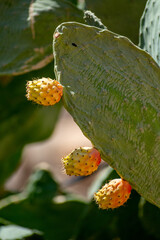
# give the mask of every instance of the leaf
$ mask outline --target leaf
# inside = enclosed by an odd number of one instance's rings
[[[31,201],[37,201],[37,204],[44,204],[50,202],[52,198],[56,196],[59,191],[60,191],[58,183],[52,178],[52,175],[50,171],[49,170],[49,165],[48,165],[45,163],[41,163],[30,177],[27,185],[23,192],[30,200]]]
[[[23,74],[30,71],[39,69],[45,66],[53,60],[52,50],[52,46],[51,44],[54,30],[57,25],[65,21],[74,20],[81,21],[83,17],[83,12],[70,3],[64,0],[37,0],[33,1],[29,0],[13,0],[5,0],[0,2],[0,7],[1,11],[0,20],[0,36],[1,40],[0,57],[0,75],[16,75]]]
[[[64,87],[63,101],[65,106],[85,135],[101,153],[103,159],[112,167],[116,170],[121,177],[128,181],[135,190],[150,202],[160,207],[160,139],[159,135],[160,131],[160,68],[149,54],[135,46],[133,43],[126,38],[109,31],[77,23],[70,22],[62,24],[55,30],[61,34],[54,41],[55,69],[56,78]],[[73,46],[72,42],[78,47]]]
[[[14,225],[7,225],[9,226],[4,226],[0,227],[0,239],[3,240],[26,240],[24,239],[31,240],[41,240],[43,239],[40,232],[33,230],[29,229]]]
[[[126,36],[131,39],[134,43],[138,43],[139,33],[138,35],[139,29],[139,21],[145,6],[146,0],[118,0],[120,1],[114,0],[100,0],[102,1],[94,0],[86,0],[86,7],[87,9],[92,11],[93,12],[101,19],[103,23],[107,28],[120,34]]]
[[[140,21],[140,42],[139,44],[141,48],[145,50],[153,57],[156,62],[160,65],[160,46],[159,48],[160,42],[159,44],[160,38],[160,23],[159,19],[160,5],[160,1],[150,0],[146,2],[147,3]]]
[[[79,219],[84,210],[86,206],[86,203],[81,201],[75,200],[74,199],[67,201],[65,195],[60,195],[53,199],[53,195],[55,197],[58,192],[58,185],[55,189],[56,184],[48,170],[42,167],[36,170],[31,177],[29,184],[22,193],[14,195],[0,201],[0,216],[5,219],[23,227],[31,228],[32,229],[36,229],[44,233],[44,239],[49,240],[57,239],[62,240],[70,239],[77,224],[79,224]]]
[[[51,76],[52,79],[54,76],[52,72],[53,70],[52,64],[49,64],[48,66],[38,71],[32,72],[32,73],[16,77],[6,85],[0,85],[0,96],[1,100],[0,111],[1,112],[0,119],[0,167],[1,171],[0,178],[0,184],[1,186],[19,164],[22,150],[25,144],[37,141],[42,141],[50,136],[54,128],[57,121],[61,106],[61,103],[55,105],[55,106],[46,108],[32,103],[28,101],[25,96],[26,93],[25,90],[26,81],[36,77],[41,77],[45,75]]]

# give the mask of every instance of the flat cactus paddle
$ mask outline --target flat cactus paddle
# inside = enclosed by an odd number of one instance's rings
[[[54,41],[55,70],[56,78],[63,86],[63,100],[66,108],[80,127],[83,132],[100,152],[103,159],[118,172],[121,178],[129,182],[134,189],[146,199],[160,208],[160,68],[149,54],[135,46],[131,41],[110,31],[73,22],[60,24],[56,30],[56,37]]]
[[[160,0],[148,0],[144,10],[143,14],[141,18],[140,25],[140,40],[139,44],[141,48],[145,50],[154,58],[156,62],[160,65]]]
[[[56,26],[62,22],[70,20],[81,21],[83,16],[83,11],[79,9],[75,6],[69,2],[64,0],[35,0],[37,1],[29,0],[13,0],[5,0],[0,2],[0,7],[1,11],[0,18],[0,37],[1,41],[0,50],[0,76],[12,75],[17,76],[31,71],[40,69],[48,64],[53,61],[52,49],[50,44],[52,38],[53,30]]]

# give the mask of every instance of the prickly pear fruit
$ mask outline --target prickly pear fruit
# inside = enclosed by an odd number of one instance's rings
[[[118,207],[124,204],[128,199],[130,195],[131,191],[131,185],[126,181],[122,179],[113,179],[108,183],[103,186],[98,192],[94,194],[94,198],[100,208],[105,209],[111,208],[113,209]]]
[[[61,84],[58,81],[50,79],[51,78],[44,78],[43,76],[43,78],[27,82],[27,92],[26,96],[28,99],[29,100],[33,101],[41,105],[48,106],[53,105],[58,102],[59,102],[62,96],[63,92],[63,88]]]
[[[84,148],[80,148],[76,149],[73,151],[67,156],[62,159],[63,164],[67,175],[84,176],[86,176],[91,174],[95,171],[96,171],[101,161],[101,159],[99,151],[97,149],[89,147],[82,147]]]

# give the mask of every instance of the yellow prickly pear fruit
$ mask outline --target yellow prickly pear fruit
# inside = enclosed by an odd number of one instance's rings
[[[80,148],[76,149],[73,151],[67,156],[62,159],[63,164],[67,175],[84,176],[90,175],[91,174],[95,171],[97,170],[99,163],[100,165],[101,159],[100,154],[98,150],[94,148],[88,147],[82,147],[84,148]]]
[[[26,86],[27,92],[28,93],[26,95],[27,99],[35,102],[41,105],[48,106],[53,105],[58,102],[59,102],[63,94],[63,88],[61,84],[58,81],[50,79],[51,78],[44,78],[43,76],[43,78],[27,82],[27,88]]]
[[[116,179],[112,180],[103,186],[98,192],[94,194],[94,198],[100,208],[105,209],[113,208],[112,209],[119,207],[125,203],[128,199],[130,195],[131,191],[131,187],[129,183],[126,181],[122,179]]]

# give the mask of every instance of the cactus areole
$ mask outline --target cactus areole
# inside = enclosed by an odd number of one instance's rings
[[[60,82],[63,86],[63,97],[64,105],[81,129],[85,136],[89,138],[93,144],[100,152],[103,159],[118,172],[121,177],[130,183],[133,188],[147,200],[159,207],[160,207],[160,68],[149,54],[137,47],[129,40],[110,31],[73,22],[70,22],[59,25],[55,32],[58,37],[54,38],[53,46],[54,50],[56,80]]]

